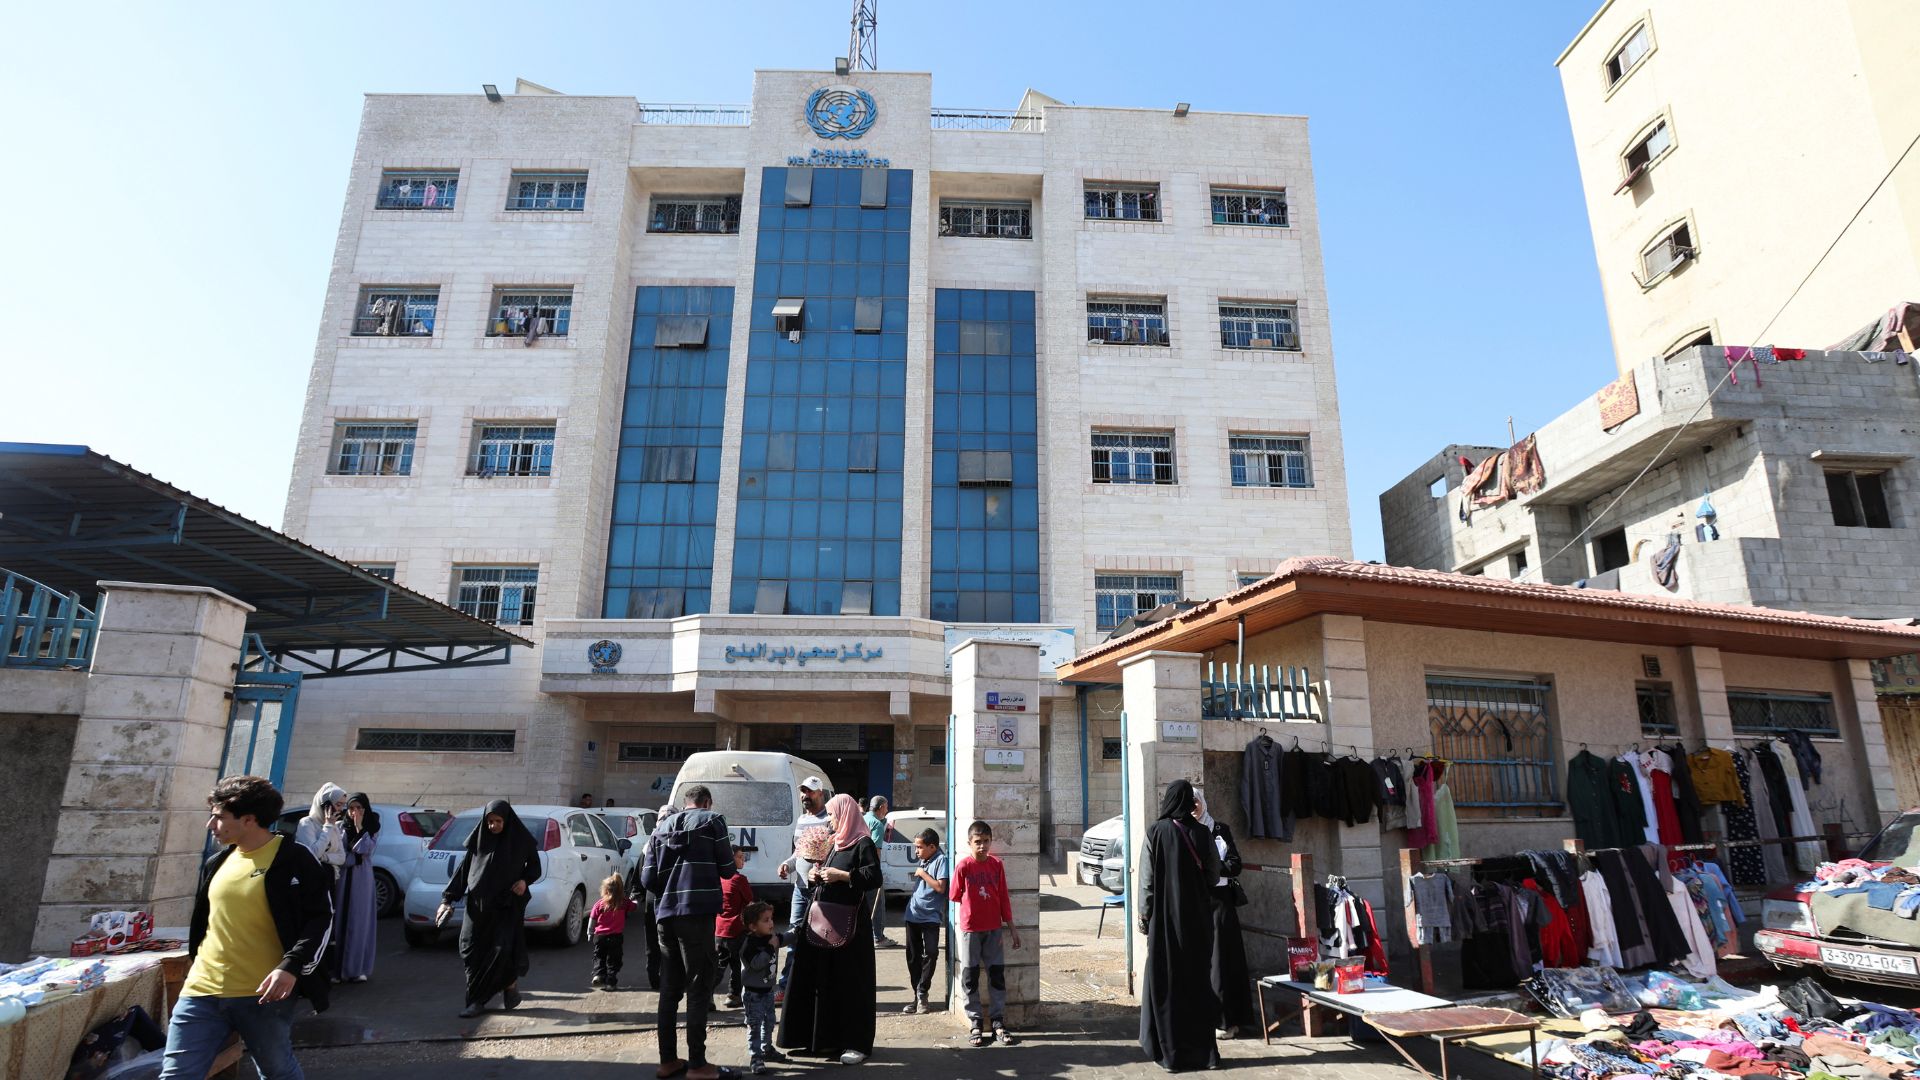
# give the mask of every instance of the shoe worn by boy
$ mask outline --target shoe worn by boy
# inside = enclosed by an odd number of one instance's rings
[[[995,1022],[992,1026],[994,1041],[1003,1046],[1010,1046],[1015,1044],[1017,1040],[1012,1036],[1003,1023]]]
[[[722,1003],[722,1007],[729,1010],[741,1008],[743,1004],[741,999],[737,996],[729,995]]]
[[[756,1059],[751,1062],[749,1071],[754,1075],[764,1075],[768,1071],[766,1065],[760,1060]]]
[[[619,991],[619,985],[616,979],[609,978],[604,985],[604,989],[611,991]]]
[[[916,1014],[922,1011],[921,1001],[917,998],[902,1007],[902,1012],[909,1015]]]
[[[979,1024],[975,1022],[970,1027],[968,1039],[969,1043],[972,1047],[980,1047],[985,1045],[987,1038]]]
[[[867,1060],[868,1054],[855,1050],[847,1050],[838,1057],[841,1064],[851,1066],[863,1064]]]
[[[604,989],[605,983],[602,977],[595,975],[590,980],[590,987],[594,989]]]

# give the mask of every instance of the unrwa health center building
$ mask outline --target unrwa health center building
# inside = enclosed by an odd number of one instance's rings
[[[943,806],[949,647],[979,633],[1039,641],[1050,682],[1040,712],[1049,835],[1067,839],[1118,809],[1118,690],[1051,683],[1051,667],[1161,603],[1221,594],[1299,553],[1349,555],[1348,506],[1306,119],[1299,117],[1071,106],[1030,90],[1013,111],[935,109],[927,73],[757,71],[750,106],[682,106],[560,94],[522,81],[514,93],[366,97],[290,482],[286,531],[534,641],[505,666],[314,682],[302,699],[288,775],[296,795],[328,780],[384,798],[463,808],[490,798],[655,805],[686,754],[716,748],[791,750],[821,764],[840,791]]]

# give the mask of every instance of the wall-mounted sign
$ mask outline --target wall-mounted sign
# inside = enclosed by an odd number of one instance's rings
[[[1039,667],[1042,678],[1053,681],[1055,667],[1072,659],[1075,654],[1074,629],[1062,627],[1044,627],[1008,625],[994,626],[949,626],[944,631],[945,645],[948,654],[945,661],[947,672],[951,672],[952,650],[967,640],[980,639],[1039,644]]]
[[[1160,740],[1164,742],[1197,742],[1199,738],[1199,722],[1160,721],[1159,726]]]
[[[990,749],[985,752],[983,765],[985,769],[996,771],[1018,771],[1024,768],[1025,751],[1016,749]]]
[[[995,738],[996,744],[1003,747],[1010,746],[1016,742],[1018,737],[1018,729],[1014,725],[1003,722],[997,728]]]
[[[870,130],[877,118],[877,106],[871,94],[857,87],[837,86],[818,89],[808,96],[805,106],[805,115],[809,126],[815,134],[824,139],[839,139],[856,140]]]
[[[602,638],[588,646],[587,653],[592,673],[615,673],[623,652],[622,646],[617,642]]]
[[[856,752],[862,749],[862,733],[859,725],[849,724],[805,724],[800,727],[803,748],[808,751],[835,752]]]
[[[586,740],[583,745],[582,758],[582,767],[589,769],[598,768],[598,745],[596,740]]]
[[[1026,694],[1006,691],[988,691],[985,695],[985,707],[986,711],[1011,712],[1025,712],[1027,708]]]
[[[996,739],[996,735],[999,722],[997,718],[989,716],[976,716],[974,728],[975,745],[992,745]]]
[[[883,648],[866,649],[861,641],[850,645],[801,647],[792,645],[774,647],[763,641],[751,644],[726,645],[724,657],[727,663],[762,661],[784,665],[791,661],[803,667],[810,661],[869,662],[883,657]]]
[[[789,155],[786,165],[794,167],[845,168],[869,168],[884,169],[890,167],[890,159],[872,156],[865,149],[826,149],[814,148],[806,155]]]

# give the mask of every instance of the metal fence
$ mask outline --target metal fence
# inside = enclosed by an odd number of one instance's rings
[[[1005,110],[933,108],[931,112],[931,127],[936,130],[1039,132],[1044,131],[1042,117],[1038,114],[1032,114]]]
[[[1202,684],[1202,714],[1203,718],[1311,722],[1321,719],[1309,670],[1305,667],[1243,664],[1209,663]]]
[[[747,126],[751,120],[751,108],[745,105],[701,104],[683,104],[655,105],[641,104],[639,108],[640,123],[652,125],[710,126]]]
[[[9,572],[0,581],[0,667],[63,668],[88,667],[99,622],[96,613],[80,604],[78,593],[61,594],[31,579]]]
[[[1430,676],[1427,680],[1430,728],[1434,754],[1451,762],[1445,777],[1456,807],[1541,808],[1560,805],[1549,703],[1551,689],[1548,684],[1515,680],[1489,680]]]

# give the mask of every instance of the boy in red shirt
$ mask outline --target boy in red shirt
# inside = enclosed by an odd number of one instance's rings
[[[722,908],[715,918],[715,945],[718,961],[715,971],[713,988],[717,991],[730,974],[732,979],[728,995],[722,1004],[723,1009],[741,1008],[741,973],[742,947],[747,929],[743,918],[746,907],[754,901],[754,894],[743,870],[749,853],[758,849],[753,846],[735,846],[733,852],[736,873],[721,881]]]
[[[971,854],[961,860],[953,871],[951,889],[960,906],[958,946],[963,966],[964,1009],[970,1023],[969,1044],[978,1048],[986,1042],[977,983],[981,966],[987,969],[991,1004],[986,1016],[994,1040],[1004,1046],[1015,1042],[1004,1023],[1005,987],[1001,931],[1004,926],[1015,949],[1021,948],[1020,937],[1012,922],[1013,916],[1003,862],[991,854],[992,831],[985,821],[975,821],[969,826],[967,839]]]

